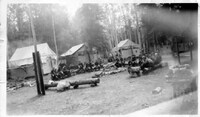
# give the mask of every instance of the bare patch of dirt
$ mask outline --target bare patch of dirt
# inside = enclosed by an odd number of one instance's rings
[[[7,113],[10,115],[25,115],[40,114],[44,115],[52,114],[61,115],[65,114],[76,115],[94,115],[126,114],[157,104],[172,98],[173,92],[171,85],[167,83],[165,77],[164,77],[168,70],[167,68],[160,68],[151,73],[147,75],[135,78],[130,78],[127,71],[112,75],[107,75],[100,78],[100,84],[96,87],[91,87],[88,85],[81,86],[77,89],[71,89],[64,92],[59,93],[52,89],[46,91],[46,95],[38,97],[37,94],[36,87],[24,87],[15,91],[7,93]],[[91,76],[95,74],[95,72],[91,73],[87,73],[74,76],[64,80],[75,80],[91,78]],[[160,87],[163,89],[161,93],[157,94],[152,94],[152,92],[156,87]],[[47,83],[51,76],[44,76],[45,83]]]

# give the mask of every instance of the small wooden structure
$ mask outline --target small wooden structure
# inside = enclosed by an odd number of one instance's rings
[[[75,65],[79,63],[79,62],[84,63],[88,63],[93,61],[93,62],[97,60],[99,58],[99,54],[98,56],[97,52],[93,51],[89,51],[87,44],[83,43],[72,47],[66,52],[62,54],[61,55],[60,60],[62,61],[66,61],[63,63],[70,64],[75,64]]]

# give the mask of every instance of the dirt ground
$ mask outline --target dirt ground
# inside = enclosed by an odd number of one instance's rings
[[[173,89],[170,83],[166,81],[164,76],[168,73],[168,68],[164,67],[156,70],[147,75],[131,79],[127,71],[112,75],[107,75],[100,78],[100,84],[96,87],[91,87],[88,85],[81,86],[77,89],[72,89],[59,93],[55,89],[47,90],[45,96],[38,97],[37,94],[36,87],[24,87],[12,92],[7,92],[7,115],[50,115],[63,115],[67,114],[72,115],[113,115],[128,114],[160,103],[172,99],[173,95]],[[74,76],[64,80],[75,80],[91,78],[91,76],[95,74],[94,72]],[[152,94],[152,91],[157,87],[162,87],[162,92],[158,94]],[[195,108],[192,113],[197,113],[197,93],[195,99],[196,104]],[[46,83],[47,83],[51,76],[45,76],[44,78]]]
[[[130,78],[127,71],[113,75],[109,75],[105,76],[100,79],[100,84],[96,87],[90,87],[89,85],[81,86],[77,89],[71,89],[64,92],[58,93],[55,89],[47,90],[45,96],[37,97],[36,87],[25,87],[12,92],[7,93],[7,111],[8,115],[41,114],[76,114],[80,115],[89,114],[89,115],[94,114],[103,114],[107,115],[112,114],[127,114],[146,107],[154,105],[167,100],[171,99],[173,91],[171,85],[167,83],[164,77],[167,71],[167,68],[162,68],[156,70],[148,75],[135,78]],[[69,78],[65,80],[71,80],[86,79],[91,77],[94,73],[88,73],[74,76]],[[160,87],[164,90],[159,94],[152,94],[152,92],[156,87]],[[49,78],[49,76],[45,76],[45,80]]]

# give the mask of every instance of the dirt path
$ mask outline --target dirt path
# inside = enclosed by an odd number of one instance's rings
[[[91,87],[87,85],[82,86],[78,89],[72,89],[61,93],[57,93],[54,89],[46,91],[46,95],[41,97],[37,97],[36,91],[36,87],[26,87],[7,94],[7,111],[9,115],[40,114],[76,114],[80,115],[89,114],[89,115],[96,114],[107,114],[105,115],[114,114],[127,114],[159,103],[168,100],[172,97],[172,87],[166,82],[164,77],[168,68],[163,68],[155,71],[148,75],[137,78],[129,78],[127,71],[113,75],[110,75],[102,77],[99,86],[95,87]],[[90,77],[95,73],[86,73],[88,74],[77,75],[65,80],[70,80],[85,79]],[[155,94],[157,95],[152,94],[152,90],[156,88],[156,87],[160,87],[164,90],[159,94]]]

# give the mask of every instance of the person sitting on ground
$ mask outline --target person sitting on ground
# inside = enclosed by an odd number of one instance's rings
[[[139,62],[139,57],[136,57],[135,62],[135,66],[139,66],[140,65]]]
[[[90,72],[92,70],[91,63],[86,63],[86,66],[85,71]]]
[[[154,64],[153,60],[148,57],[145,57],[143,64],[141,65],[141,69],[147,68],[151,68],[155,65]]]
[[[98,66],[99,64],[96,60],[95,62],[95,66]]]
[[[70,70],[66,64],[65,64],[63,68],[63,71],[66,76],[69,77],[71,76],[71,74]]]
[[[96,60],[95,65],[95,70],[100,70],[100,65]]]
[[[93,70],[94,68],[94,66],[93,61],[89,63],[90,69]]]
[[[80,62],[78,65],[78,66],[80,70],[83,69],[83,63]]]
[[[132,59],[132,67],[133,67],[137,66],[136,57],[137,56],[133,56]]]
[[[133,60],[129,59],[128,64],[129,67],[133,66],[132,65],[132,61]]]
[[[124,67],[125,67],[125,62],[123,58],[120,58],[121,66]]]
[[[119,60],[120,59],[116,59],[116,63],[115,64],[116,68],[122,67],[121,66]]]
[[[53,68],[51,72],[51,79],[54,80],[59,80],[60,77],[59,74],[58,70],[55,68]]]
[[[142,56],[141,55],[138,57],[139,61],[139,65],[140,67],[143,62]]]
[[[83,63],[79,62],[78,67],[78,71],[76,72],[81,73],[84,71],[83,68]]]

